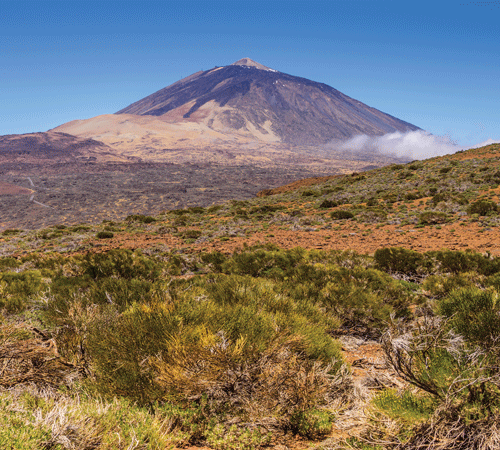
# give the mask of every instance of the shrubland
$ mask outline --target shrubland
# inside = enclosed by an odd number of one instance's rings
[[[487,230],[498,226],[498,158],[462,159],[457,155],[334,178],[323,183],[249,201],[234,201],[206,208],[194,207],[165,212],[158,216],[130,215],[125,221],[52,227],[32,232],[10,229],[2,233],[0,270],[0,443],[11,449],[159,449],[201,446],[222,450],[309,445],[318,449],[495,449],[500,447],[500,258],[488,252],[441,250],[420,251],[402,246],[383,246],[369,254],[346,250],[284,248],[272,243],[226,247],[222,244],[260,232],[272,239],[275,230],[344,232],[346,223],[378,230],[390,225],[437,229],[450,224],[478,224]],[[357,371],[364,358],[352,361],[349,339],[370,343],[385,353],[385,364],[362,378]],[[124,248],[119,240],[124,234],[142,242],[169,240],[167,244],[144,245],[142,250]]]
[[[129,250],[69,255],[35,253],[22,257],[0,259],[2,321],[0,326],[2,374],[0,378],[4,440],[13,448],[130,448],[163,448],[200,443],[216,448],[259,448],[286,441],[296,435],[309,440],[328,436],[336,420],[349,409],[356,396],[351,372],[343,357],[338,337],[350,331],[382,343],[391,366],[405,383],[404,388],[381,389],[368,407],[372,411],[370,447],[363,436],[343,443],[353,448],[394,448],[432,448],[437,438],[450,440],[447,448],[495,448],[499,441],[496,432],[500,408],[498,280],[500,260],[480,253],[446,251],[419,253],[400,248],[383,248],[372,257],[351,252],[331,252],[299,249],[286,250],[270,245],[244,248],[232,254],[213,252],[187,256],[171,253],[146,254]],[[385,427],[389,419],[393,423],[390,434]]]

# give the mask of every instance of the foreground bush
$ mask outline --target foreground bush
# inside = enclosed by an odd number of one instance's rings
[[[499,308],[497,304],[498,293],[491,291],[482,291],[476,288],[467,288],[453,292],[437,305],[442,317],[427,316],[417,327],[400,324],[387,331],[383,342],[387,357],[391,365],[403,379],[423,392],[428,406],[434,403],[430,413],[427,409],[422,421],[409,432],[405,431],[406,439],[393,447],[409,449],[435,448],[436,442],[440,442],[440,448],[452,450],[465,449],[495,449],[500,445],[498,426],[500,415],[499,325]]]
[[[221,274],[186,280],[156,280],[163,264],[134,252],[112,251],[106,254],[87,255],[82,258],[72,279],[55,276],[43,316],[46,321],[56,328],[60,354],[92,376],[92,387],[103,395],[126,397],[142,405],[158,402],[173,402],[183,408],[193,403],[204,408],[201,431],[203,439],[216,439],[217,432],[209,427],[209,417],[219,417],[239,417],[242,423],[263,424],[277,431],[295,430],[308,435],[323,435],[328,427],[322,414],[313,412],[349,396],[349,384],[342,370],[340,346],[327,334],[340,325],[336,318],[325,314],[320,307],[307,299],[288,296],[276,285],[276,281],[247,276]],[[242,272],[246,265],[242,262],[254,258],[261,262],[269,258],[300,261],[304,256],[302,251],[292,252],[286,257],[272,250],[239,256],[222,267]],[[243,429],[232,433],[235,440],[243,439]],[[263,443],[268,435],[259,431]]]

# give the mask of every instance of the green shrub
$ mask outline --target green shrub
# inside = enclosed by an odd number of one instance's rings
[[[300,249],[296,249],[284,251],[269,245],[263,248],[257,248],[240,251],[235,252],[229,260],[228,258],[226,262],[220,269],[226,273],[232,273],[244,275],[250,275],[254,277],[260,276],[277,279],[282,279],[291,273],[296,265],[304,260],[304,251]]]
[[[115,276],[128,279],[139,278],[153,281],[158,278],[161,272],[161,265],[153,259],[143,256],[140,251],[134,251],[126,249],[115,249],[105,253],[87,253],[82,259],[80,265],[84,273],[94,279]]]
[[[134,214],[136,215],[131,215],[127,216],[125,220],[129,222],[133,221],[147,224],[152,223],[157,221],[154,217],[140,214]]]
[[[114,237],[114,233],[110,231],[101,231],[97,233],[96,236],[99,239],[109,239]]]
[[[283,206],[279,205],[264,205],[256,207],[250,209],[250,214],[268,214],[283,209]]]
[[[338,203],[332,200],[323,200],[321,204],[320,203],[319,208],[326,208],[324,209],[336,207],[338,204]]]
[[[403,419],[406,423],[413,425],[417,422],[429,419],[432,415],[437,405],[435,400],[428,395],[416,394],[407,389],[402,392],[398,392],[393,389],[386,389],[374,398],[373,404],[394,420],[399,420]]]
[[[209,214],[213,214],[221,210],[222,209],[222,205],[213,205],[209,207],[208,207],[207,211]]]
[[[413,430],[408,448],[422,448],[423,443],[434,443],[438,435],[440,440],[446,438],[451,444],[460,443],[460,448],[479,448],[484,438],[484,430],[494,429],[498,420],[498,409],[500,405],[500,392],[496,381],[499,373],[498,330],[500,319],[496,302],[497,293],[481,291],[475,287],[452,292],[446,299],[438,303],[438,312],[444,314],[444,320],[428,317],[416,327],[395,326],[383,337],[383,345],[389,362],[399,375],[412,385],[432,396],[435,407],[432,418]],[[495,439],[491,448],[495,448],[500,441]],[[466,447],[462,445],[466,436]]]
[[[318,439],[329,434],[333,424],[333,415],[329,411],[315,409],[298,412],[291,417],[291,426],[293,432],[301,436],[306,437],[309,439]]]
[[[222,272],[224,262],[229,258],[222,253],[218,251],[212,251],[214,252],[204,253],[201,256],[202,261],[206,264],[210,264],[214,272]]]
[[[451,197],[449,193],[445,192],[439,192],[441,193],[436,193],[432,198],[431,202],[435,205],[441,202],[449,200]]]
[[[431,275],[425,279],[421,286],[424,291],[429,295],[436,298],[442,298],[444,297],[454,290],[466,287],[474,287],[482,283],[483,278],[475,272],[466,272],[466,273],[439,275]]]
[[[4,236],[9,236],[18,234],[22,232],[22,230],[18,229],[7,229],[2,232],[3,237]]]
[[[302,192],[302,196],[305,197],[318,197],[322,194],[318,191],[314,190],[306,190]]]
[[[418,192],[410,192],[405,195],[406,200],[411,201],[419,199],[423,197],[423,196],[421,193],[417,191]]]
[[[86,225],[76,225],[69,228],[69,231],[74,232],[84,231],[88,231],[91,230],[91,227]]]
[[[424,224],[439,224],[446,223],[448,220],[448,216],[446,213],[435,211],[427,211],[422,213],[421,213],[419,217],[419,223]]]
[[[12,257],[0,257],[0,271],[2,271],[6,269],[10,269],[19,267],[20,263],[16,258]]]
[[[198,206],[188,207],[188,211],[193,214],[202,214],[205,212],[205,208]]]
[[[500,271],[500,258],[492,258],[489,256],[484,256],[479,253],[466,251],[467,252],[458,251],[442,250],[444,251],[428,252],[439,264],[438,268],[440,272],[445,273],[476,272],[483,275],[491,275]]]
[[[337,369],[330,365],[332,358],[340,362],[339,346],[326,333],[335,325],[317,306],[276,293],[272,283],[244,277],[222,275],[209,279],[198,279],[188,290],[184,282],[170,288],[170,299],[145,304],[141,299],[116,315],[116,306],[106,306],[88,327],[86,339],[86,354],[95,368],[96,382],[102,392],[128,396],[144,404],[164,397],[182,402],[192,399],[208,398],[213,413],[221,414],[230,404],[247,405],[257,404],[268,414],[277,414],[285,418],[297,412],[317,407],[324,403],[325,390],[332,381],[329,374]],[[298,372],[307,374],[306,387],[297,377]],[[244,384],[239,383],[240,378],[247,380]]]
[[[405,168],[405,165],[401,164],[392,164],[389,166],[391,170],[397,171],[401,170]]]
[[[182,237],[185,239],[198,239],[202,234],[203,233],[199,230],[187,230],[183,232],[182,233]]]
[[[494,201],[484,199],[480,199],[470,204],[466,211],[470,214],[477,214],[481,216],[485,216],[491,213],[496,213],[498,210],[498,206]]]
[[[352,269],[342,268],[331,268],[323,274],[324,281],[317,296],[318,301],[331,314],[341,319],[344,326],[368,327],[371,332],[378,333],[384,328],[391,315],[399,317],[408,315],[408,307],[412,300],[412,296],[402,285],[387,274],[375,269],[364,269],[357,267]]]
[[[432,266],[432,262],[423,255],[415,251],[393,246],[392,248],[387,248],[377,249],[374,254],[374,259],[377,267],[381,270],[391,273],[405,274],[411,276],[427,274]]]
[[[354,215],[352,212],[345,210],[335,210],[330,214],[331,218],[335,220],[350,219],[354,217]]]
[[[490,290],[481,290],[477,288],[465,288],[450,293],[448,297],[443,300],[439,303],[439,312],[446,317],[450,319],[450,325],[469,342],[487,349],[498,346],[498,339],[500,327],[500,302],[498,302],[498,293]]]
[[[8,313],[18,313],[24,310],[33,300],[38,294],[42,293],[46,285],[39,270],[27,270],[19,273],[13,272],[6,272],[0,273],[0,308],[4,308]]]
[[[377,209],[367,209],[357,214],[357,220],[366,223],[378,223],[387,220],[387,214],[385,211]]]

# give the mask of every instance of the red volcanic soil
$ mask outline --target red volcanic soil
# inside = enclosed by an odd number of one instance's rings
[[[0,195],[12,195],[25,194],[27,195],[33,192],[29,189],[20,187],[9,183],[0,181]]]

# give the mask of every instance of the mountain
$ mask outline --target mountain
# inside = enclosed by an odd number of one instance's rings
[[[285,74],[245,58],[230,65],[196,73],[115,113],[65,123],[47,132],[0,137],[0,228],[35,228],[59,223],[94,222],[120,219],[129,214],[152,214],[175,208],[209,205],[231,199],[248,199],[265,189],[270,189],[309,177],[321,177],[354,172],[406,161],[378,152],[350,152],[325,144],[333,139],[345,139],[357,134],[380,135],[396,131],[416,130],[414,126],[369,107],[324,84]]]
[[[405,132],[420,129],[415,126],[366,105],[325,84],[283,73],[260,64],[248,58],[244,58],[232,64],[195,73],[124,108],[116,113],[158,117],[164,121],[173,123],[194,122],[207,125],[211,130],[251,135],[266,140],[297,145],[314,145],[323,144],[333,139],[347,139],[358,134],[381,135],[397,131]]]

